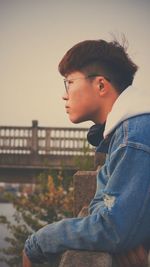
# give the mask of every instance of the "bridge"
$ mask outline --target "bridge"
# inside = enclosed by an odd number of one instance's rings
[[[93,161],[94,152],[94,148],[88,144],[86,138],[87,132],[87,128],[73,128],[51,127],[42,127],[38,126],[38,121],[34,120],[31,127],[7,126],[0,126],[0,181],[9,182],[15,181],[16,182],[33,182],[35,178],[41,171],[50,169],[53,170],[60,170],[64,168],[71,171],[72,173],[78,170],[77,162],[77,158],[87,155],[86,154],[88,150],[89,157],[90,155]]]

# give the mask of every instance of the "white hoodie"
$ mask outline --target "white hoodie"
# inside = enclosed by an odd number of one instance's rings
[[[137,115],[146,113],[150,113],[150,92],[149,92],[144,89],[140,89],[130,86],[120,94],[116,101],[114,103],[111,111],[108,115],[104,132],[104,138],[114,130],[120,123],[128,118],[133,117]]]

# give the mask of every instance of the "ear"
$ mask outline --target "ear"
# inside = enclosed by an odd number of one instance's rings
[[[101,82],[99,85],[99,89],[102,90],[103,90],[104,86],[105,85]]]
[[[104,79],[103,78],[99,78],[98,81],[99,94],[102,96],[106,94],[107,92],[107,85]]]

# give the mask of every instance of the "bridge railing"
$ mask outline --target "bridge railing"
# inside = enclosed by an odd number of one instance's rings
[[[72,128],[50,127],[38,127],[38,121],[32,121],[32,127],[23,127],[17,126],[19,127],[7,126],[0,126],[0,154],[38,154],[55,155],[59,154],[60,155],[80,155],[84,154],[87,149],[90,154],[93,155],[94,151],[93,147],[88,144],[86,138],[87,132],[87,128]]]

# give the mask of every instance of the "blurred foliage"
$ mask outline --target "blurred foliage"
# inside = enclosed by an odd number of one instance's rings
[[[75,157],[74,161],[78,169],[78,170],[83,171],[89,171],[95,169],[94,162],[94,158],[93,154],[94,148],[91,149],[91,147],[89,143],[88,145],[85,141],[84,143],[82,153],[83,154],[79,155],[75,156]]]
[[[9,236],[5,238],[9,247],[1,249],[2,254],[3,252],[3,257],[0,258],[0,262],[4,261],[8,266],[15,267],[22,267],[22,253],[26,239],[30,235],[37,230],[45,225],[62,219],[66,217],[73,217],[73,179],[64,168],[62,171],[55,171],[43,172],[37,177],[35,187],[33,193],[27,195],[15,196],[10,193],[5,193],[5,200],[12,203],[16,211],[14,215],[14,223],[8,221],[6,217],[0,215],[0,223],[5,224],[8,230]],[[94,158],[91,154],[90,146],[85,144],[81,156],[75,156],[75,163],[78,170],[84,171],[93,170],[94,166]],[[47,264],[43,264],[41,266],[50,267],[54,267],[58,266],[59,256],[55,261]],[[35,264],[34,267],[40,267],[41,265]]]
[[[8,201],[12,202],[14,206],[16,211],[14,215],[14,223],[9,222],[6,217],[0,215],[0,223],[6,225],[8,230],[9,236],[5,238],[5,241],[10,245],[6,248],[1,249],[1,253],[4,253],[0,260],[1,263],[3,261],[9,265],[7,266],[16,267],[22,267],[22,253],[25,241],[29,235],[36,231],[43,226],[49,223],[60,220],[66,217],[73,217],[73,192],[72,177],[64,177],[62,172],[52,174],[55,176],[45,173],[41,173],[37,179],[37,183],[32,194],[26,195],[22,195],[18,197],[11,194],[6,194],[5,196]],[[47,264],[42,264],[42,266],[53,267],[58,265],[57,261]],[[41,266],[36,264],[33,266]]]

